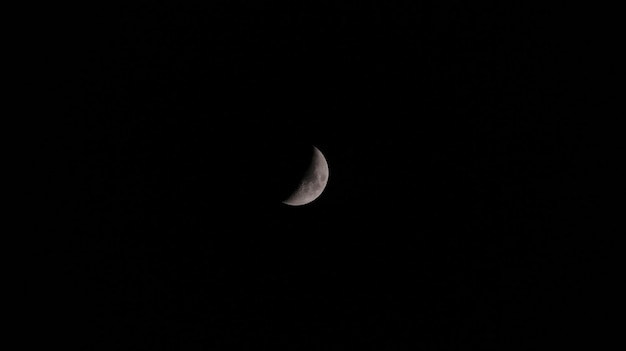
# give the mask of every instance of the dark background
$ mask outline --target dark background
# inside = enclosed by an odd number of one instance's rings
[[[74,8],[58,51],[66,63],[58,70],[72,89],[64,103],[76,115],[59,129],[57,161],[64,201],[53,209],[64,224],[58,258],[63,265],[51,290],[57,292],[55,325],[62,326],[55,336],[82,349],[271,350],[313,349],[318,350],[501,350],[552,349],[589,340],[585,282],[592,275],[587,264],[586,237],[575,234],[588,222],[585,182],[590,172],[588,141],[583,135],[590,77],[582,43],[595,40],[564,7],[525,4],[374,1],[257,2],[213,2],[207,5],[162,5]],[[294,208],[282,204],[313,146],[320,148],[330,165],[330,180],[324,193],[310,205]]]

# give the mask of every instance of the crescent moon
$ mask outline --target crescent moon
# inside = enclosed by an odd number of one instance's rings
[[[307,204],[318,198],[324,190],[327,184],[329,176],[329,170],[327,162],[320,150],[313,146],[313,155],[309,166],[297,188],[289,197],[282,201],[285,204],[292,206],[299,206]]]

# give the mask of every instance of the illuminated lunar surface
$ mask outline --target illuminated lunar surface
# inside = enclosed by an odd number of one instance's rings
[[[318,198],[324,190],[327,184],[329,176],[329,170],[327,162],[323,154],[315,146],[314,148],[312,160],[300,183],[296,189],[283,203],[292,206],[299,206],[307,204]]]

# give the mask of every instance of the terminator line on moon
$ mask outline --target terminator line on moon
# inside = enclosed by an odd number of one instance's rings
[[[329,170],[327,162],[323,154],[315,147],[313,147],[313,154],[311,162],[300,183],[294,192],[282,202],[285,204],[292,206],[299,206],[307,204],[313,201],[319,197],[325,188],[329,177]]]

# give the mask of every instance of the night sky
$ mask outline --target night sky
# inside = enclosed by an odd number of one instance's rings
[[[174,4],[80,9],[69,43],[74,47],[69,71],[75,83],[72,108],[81,115],[63,128],[63,160],[68,162],[65,192],[63,249],[62,310],[69,323],[60,336],[86,350],[505,350],[553,349],[584,337],[576,327],[580,318],[582,238],[572,235],[585,211],[581,193],[571,191],[585,177],[580,161],[586,150],[577,118],[582,109],[571,93],[586,76],[569,74],[582,58],[572,54],[571,20],[559,7],[542,7],[498,1],[485,4],[405,1],[213,2],[195,6]],[[318,147],[328,160],[330,175],[324,194],[310,204],[295,208],[282,204],[307,165],[311,145]]]

